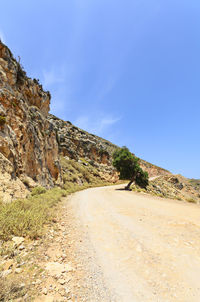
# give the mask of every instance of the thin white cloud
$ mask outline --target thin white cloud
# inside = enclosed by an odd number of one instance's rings
[[[109,76],[107,79],[106,83],[104,84],[98,93],[96,98],[97,100],[101,100],[110,92],[111,92],[114,87],[116,83],[116,76]]]
[[[43,70],[43,83],[44,87],[48,88],[49,87],[55,84],[64,82],[66,76],[64,71],[63,68],[58,68],[52,67],[48,70]]]
[[[94,133],[100,135],[106,130],[110,127],[117,123],[117,122],[121,120],[122,119],[118,117],[108,116],[97,118],[93,117],[93,118],[86,116],[81,116],[75,120],[74,123],[74,124],[80,128],[89,132]]]
[[[105,117],[107,118],[101,118],[103,119],[99,120],[99,124],[98,127],[99,131],[101,131],[108,127],[113,125],[118,122],[121,118]]]

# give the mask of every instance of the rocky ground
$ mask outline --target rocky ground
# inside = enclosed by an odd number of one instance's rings
[[[37,240],[32,241],[26,238],[20,237],[13,237],[11,241],[5,242],[2,241],[0,247],[0,301],[14,301],[18,302],[23,301],[49,302],[76,301],[85,301],[89,301],[89,293],[94,286],[94,280],[90,281],[91,276],[97,279],[95,286],[99,293],[99,297],[97,301],[104,301],[105,291],[103,281],[101,281],[101,272],[96,262],[95,267],[95,275],[93,275],[93,267],[89,267],[88,260],[89,255],[86,247],[88,239],[84,232],[81,232],[81,225],[75,217],[74,208],[69,205],[70,197],[64,199],[55,212],[55,217],[54,222],[50,225],[46,226],[45,235]],[[92,255],[93,260],[96,255]],[[87,279],[87,286],[85,283]]]
[[[69,253],[71,253],[71,246],[73,243],[70,239],[70,235],[68,227],[69,223],[65,224],[69,214],[66,211],[64,203],[60,208],[60,212],[57,213],[57,217],[52,225],[47,227],[47,233],[43,238],[33,241],[28,240],[21,237],[13,237],[11,242],[4,243],[1,247],[0,268],[1,268],[0,297],[0,301],[75,301],[73,298],[73,292],[72,281],[74,276],[74,272],[78,268],[70,262]]]
[[[200,181],[196,180],[192,180],[184,177],[181,175],[174,175],[170,174],[172,175],[166,175],[162,176],[162,175],[151,180],[148,187],[147,188],[147,192],[161,197],[165,197],[174,199],[183,200],[193,203],[199,203],[200,201]]]

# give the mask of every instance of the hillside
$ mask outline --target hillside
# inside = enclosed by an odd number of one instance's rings
[[[69,171],[62,167],[63,160],[73,160],[81,166],[85,166],[89,165],[95,169],[102,180],[114,182],[118,179],[117,174],[112,166],[112,154],[117,146],[106,140],[82,130],[77,127],[54,116],[49,114],[50,102],[51,96],[49,92],[45,92],[38,80],[29,78],[18,61],[16,60],[7,46],[0,42],[0,199],[6,201],[10,201],[17,198],[26,197],[33,188],[39,185],[49,188],[59,185],[63,187],[63,175],[67,173],[71,175]],[[148,171],[150,176],[164,175],[170,172],[141,160],[142,167]],[[80,176],[76,182],[81,185]]]
[[[134,185],[133,185],[132,189],[139,192],[143,192],[152,194],[160,197],[186,201],[192,203],[199,203],[200,201],[200,184],[199,180],[191,179],[186,178],[181,175],[174,175],[170,174],[168,175],[161,175],[157,177],[152,179],[149,183],[149,185],[145,191],[141,189]]]

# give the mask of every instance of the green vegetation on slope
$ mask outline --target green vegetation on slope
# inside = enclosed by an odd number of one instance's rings
[[[53,208],[62,197],[67,195],[65,191],[59,188],[54,188],[44,193],[36,194],[25,199],[20,199],[16,200],[11,203],[0,203],[0,240],[9,240],[13,236],[28,236],[33,239],[36,238],[42,234],[42,227],[46,222],[50,222],[53,216]]]
[[[37,187],[33,189],[31,194],[28,198],[15,200],[11,203],[6,203],[0,202],[0,240],[9,240],[13,236],[27,236],[32,239],[35,239],[43,234],[44,226],[54,220],[56,207],[58,203],[63,197],[80,190],[95,186],[104,185],[108,184],[102,180],[97,170],[91,165],[83,162],[84,164],[62,158],[61,160],[64,173],[63,177],[64,181],[64,185],[62,189],[58,187],[48,190],[42,187]]]
[[[63,171],[64,190],[65,189],[69,190],[68,189],[75,186],[82,187],[88,186],[86,187],[103,184],[102,185],[106,182],[105,181],[102,177],[99,172],[93,165],[86,161],[86,160],[82,159],[80,163],[76,161],[71,159],[67,159],[63,157],[61,159],[61,164]]]
[[[198,179],[189,179],[189,182],[195,189],[200,190],[200,180]]]

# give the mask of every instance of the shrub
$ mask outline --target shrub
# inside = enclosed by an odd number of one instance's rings
[[[94,160],[90,160],[89,163],[90,165],[94,166],[95,163]]]
[[[25,288],[20,285],[21,283],[21,281],[19,277],[15,278],[15,280],[6,280],[6,283],[5,280],[0,280],[0,301],[15,301],[20,299],[20,301],[22,297],[25,296],[26,292],[26,288]]]
[[[24,70],[23,66],[19,64],[21,63],[19,62],[18,61],[17,70],[17,79],[16,84],[20,86],[21,85],[24,83],[25,75],[26,77],[26,72]]]
[[[39,186],[34,188],[33,189],[31,193],[32,196],[38,195],[46,193],[46,189],[43,187]]]
[[[95,168],[89,164],[85,165],[86,161],[81,158],[83,164],[70,159],[66,159],[63,157],[61,157],[61,164],[65,173],[63,178],[64,182],[65,183],[69,182],[84,183],[93,183],[100,182],[101,178],[99,173],[96,168]]]
[[[187,198],[186,201],[192,203],[196,203],[198,202],[194,199],[192,198]]]
[[[0,126],[3,126],[6,122],[6,117],[5,116],[1,116],[0,114]]]
[[[31,196],[29,198],[16,200],[11,203],[7,204],[0,203],[0,240],[7,240],[14,236],[27,236],[33,239],[38,237],[42,235],[42,228],[44,224],[50,222],[53,216],[53,212],[52,208],[60,201],[63,196],[66,196],[66,192],[58,188],[53,189],[49,190],[42,194]]]

